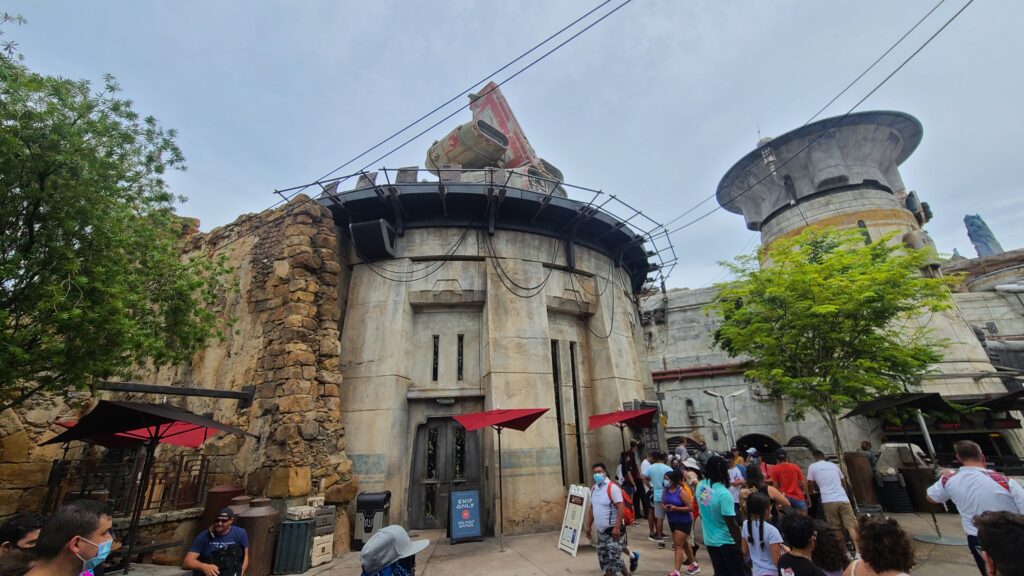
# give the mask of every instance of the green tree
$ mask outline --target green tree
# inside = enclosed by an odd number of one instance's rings
[[[225,279],[230,272],[223,258],[182,257],[186,222],[172,212],[174,200],[163,177],[166,170],[183,169],[184,158],[174,139],[175,131],[162,128],[153,117],[139,118],[130,100],[117,98],[118,87],[113,77],[105,77],[102,91],[94,92],[88,81],[66,79],[34,73],[7,43],[0,57],[0,410],[18,404],[41,390],[57,391],[88,386],[94,379],[130,375],[133,366],[150,363],[156,366],[185,360],[224,327],[216,310],[225,293]]]
[[[723,263],[735,273],[736,281],[719,285],[719,296],[709,307],[721,320],[713,336],[716,344],[731,355],[749,358],[744,377],[759,384],[770,398],[786,401],[788,420],[803,420],[808,412],[817,413],[830,429],[837,453],[844,452],[837,424],[840,415],[862,401],[911,389],[938,359],[943,343],[931,337],[926,324],[917,320],[927,311],[936,312],[949,307],[948,281],[921,273],[931,255],[924,250],[912,250],[892,242],[891,236],[866,245],[862,236],[855,232],[816,231],[811,228],[795,238],[772,243],[770,249],[737,258],[735,263]]]

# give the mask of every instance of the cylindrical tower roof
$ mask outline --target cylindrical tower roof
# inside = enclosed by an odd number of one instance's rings
[[[744,215],[748,229],[760,231],[766,222],[798,203],[815,196],[862,189],[888,192],[894,194],[903,192],[904,186],[897,167],[912,154],[920,142],[923,130],[921,123],[911,115],[892,111],[872,111],[851,114],[845,117],[824,119],[807,125],[768,141],[746,155],[724,175],[717,189],[717,199],[721,206],[731,212]]]

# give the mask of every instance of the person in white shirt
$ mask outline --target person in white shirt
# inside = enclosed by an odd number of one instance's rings
[[[594,484],[591,489],[591,506],[585,522],[585,534],[596,546],[600,568],[606,576],[612,576],[618,572],[625,576],[630,576],[631,572],[621,560],[626,541],[623,523],[625,505],[622,489],[608,479],[607,470],[603,463],[596,463],[592,468]],[[592,531],[592,527],[596,529],[596,535]]]
[[[734,502],[736,506],[736,514],[740,515],[739,505],[740,503],[740,491],[746,481],[742,470],[737,464],[736,460],[730,458],[728,471],[730,484],[728,490],[732,494]]]
[[[945,471],[937,482],[927,490],[928,499],[936,504],[952,500],[959,510],[964,531],[967,536],[968,545],[982,575],[986,574],[985,563],[981,555],[977,529],[972,521],[974,517],[985,512],[996,511],[1003,511],[1015,513],[1024,513],[1024,489],[1015,481],[997,472],[986,469],[984,456],[979,445],[971,441],[964,440],[956,443],[954,447],[957,460],[963,465],[956,471]]]
[[[816,487],[820,494],[825,517],[829,525],[838,530],[846,529],[855,547],[859,551],[857,532],[858,523],[845,488],[845,478],[840,468],[835,464],[826,460],[823,451],[813,449],[812,453],[816,461],[809,466],[807,474],[807,479],[812,490]]]
[[[778,572],[777,564],[782,553],[783,537],[777,528],[769,523],[771,502],[766,494],[756,493],[750,496],[747,501],[748,519],[743,522],[741,533],[742,539],[742,548],[744,555],[751,560],[752,568],[752,576],[777,576]]]
[[[653,535],[655,532],[655,521],[653,495],[653,490],[648,479],[647,471],[653,463],[656,451],[652,449],[640,463],[640,474],[642,485],[637,488],[644,493],[641,497],[643,501],[643,506],[645,510],[649,526],[649,534]]]

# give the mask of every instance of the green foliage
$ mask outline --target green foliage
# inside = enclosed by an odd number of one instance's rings
[[[938,311],[949,307],[948,281],[920,274],[930,254],[893,244],[891,236],[865,246],[863,237],[855,232],[816,231],[812,229],[791,240],[777,241],[769,250],[737,258],[736,263],[725,263],[738,280],[720,285],[718,299],[708,307],[722,319],[713,336],[716,344],[731,355],[748,357],[747,379],[759,383],[771,398],[787,400],[787,419],[803,419],[809,410],[821,415],[832,430],[838,448],[837,417],[858,403],[882,395],[901,392],[916,384],[932,363],[939,361],[942,343],[931,338],[926,326],[917,326],[916,319],[926,311]]]
[[[134,366],[150,363],[157,366],[185,360],[223,328],[215,311],[225,294],[224,276],[230,273],[223,258],[182,258],[184,221],[172,212],[174,199],[163,177],[166,170],[183,169],[184,158],[174,139],[174,131],[161,128],[153,117],[140,118],[129,100],[117,98],[118,86],[112,77],[105,77],[103,91],[94,93],[89,83],[37,74],[9,55],[0,57],[0,408],[19,402],[39,390],[59,390],[82,387],[99,378],[128,375]]]

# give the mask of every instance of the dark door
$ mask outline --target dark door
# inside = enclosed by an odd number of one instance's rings
[[[482,473],[480,445],[480,430],[468,432],[451,417],[430,418],[418,427],[415,440],[409,503],[410,507],[409,513],[410,529],[435,529],[444,528],[448,513],[449,495],[452,491],[467,489],[481,489],[481,501],[483,497],[481,481]]]

